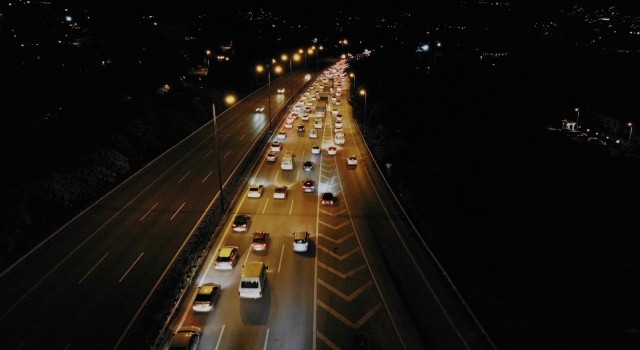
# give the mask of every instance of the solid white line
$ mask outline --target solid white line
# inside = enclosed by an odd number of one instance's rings
[[[222,139],[223,140],[224,140],[231,134],[225,134]]]
[[[278,176],[280,173],[280,169],[278,169],[275,176],[274,181],[276,181],[278,177]]]
[[[290,210],[289,211],[289,215],[291,215],[293,207],[294,201],[295,200],[291,200]]]
[[[267,331],[264,344],[263,350],[266,350],[267,348],[268,341],[269,335],[269,329],[268,327]]]
[[[151,208],[149,210],[145,215],[140,218],[139,221],[141,221],[156,207],[159,203],[160,202],[156,202],[154,206]]]
[[[244,133],[240,138],[239,140],[241,140],[246,136]]]
[[[83,276],[81,280],[78,281],[78,284],[82,283],[85,278],[103,261],[109,254],[109,252],[107,252],[90,270]]]
[[[278,271],[276,272],[280,273],[282,262],[283,255],[284,251],[284,243],[282,246],[279,262],[278,269]]]
[[[217,342],[216,345],[215,350],[218,350],[219,348],[223,333],[224,333],[224,330],[226,326],[224,325],[223,325]]]
[[[214,149],[211,150],[205,154],[204,158],[205,158],[214,151],[212,150]]]
[[[121,278],[118,282],[119,283],[123,280],[130,271],[137,263],[139,260],[144,254],[144,252],[142,252],[129,268]]]
[[[173,219],[178,213],[186,203],[187,202],[184,202],[173,215],[170,219],[170,221],[173,220]]]
[[[262,214],[264,214],[268,205],[269,200],[268,198],[263,209]]]
[[[71,343],[68,343],[66,347],[63,349],[65,350],[69,349],[71,345]]]
[[[211,170],[207,175],[202,181],[203,184],[213,172]]]
[[[231,150],[230,150],[226,153],[225,154],[223,158],[225,158],[230,154]]]
[[[190,173],[190,169],[178,182],[179,183]]]

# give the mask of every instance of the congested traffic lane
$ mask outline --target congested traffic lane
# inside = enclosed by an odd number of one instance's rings
[[[350,223],[338,174],[346,164],[346,155],[358,151],[347,144],[338,146],[337,155],[327,155],[327,148],[333,144],[335,116],[328,112],[317,139],[308,138],[309,127],[313,129],[314,117],[306,121],[295,120],[292,129],[275,128],[274,137],[281,130],[287,133],[276,162],[262,162],[249,182],[265,185],[265,190],[261,198],[248,198],[245,194],[233,212],[252,215],[253,221],[247,233],[235,233],[227,226],[217,246],[236,245],[240,247],[245,260],[262,260],[269,266],[268,291],[261,300],[245,300],[238,298],[237,291],[242,264],[238,265],[233,273],[205,269],[198,282],[221,281],[225,290],[220,300],[221,306],[204,319],[185,308],[182,321],[174,327],[196,324],[204,330],[201,346],[209,348],[311,348],[330,346],[349,347],[359,331],[378,329],[381,344],[391,348],[404,347],[393,327],[384,327],[392,324],[368,272],[357,242],[351,234],[335,240],[350,245],[350,253],[344,254],[339,246],[331,246],[331,228],[350,228]],[[310,252],[302,254],[293,252],[291,233],[302,228],[312,232],[312,242]],[[258,230],[271,232],[271,247],[267,254],[250,252],[251,233]],[[296,155],[294,170],[281,170],[279,160],[285,151],[291,151]],[[320,193],[331,190],[338,200],[337,205],[329,207],[321,206],[319,202]],[[289,193],[287,200],[272,199],[273,188],[277,185],[288,185]],[[312,178],[318,187],[314,193],[302,193],[302,180]],[[334,278],[342,269],[353,264],[357,270],[352,278]],[[348,140],[353,136],[350,121],[344,120]],[[305,172],[301,164],[309,160],[313,162],[313,170]],[[335,107],[346,116],[350,113],[347,104]],[[305,125],[305,133],[297,133],[294,129],[299,122]],[[321,146],[320,154],[311,154],[312,145]],[[355,291],[354,297],[347,296]]]

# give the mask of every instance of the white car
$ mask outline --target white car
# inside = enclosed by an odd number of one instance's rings
[[[237,246],[225,246],[219,250],[218,256],[216,257],[214,269],[219,270],[228,270],[232,269],[237,264],[239,255],[239,250]]]
[[[269,151],[267,154],[266,158],[267,162],[275,162],[277,158],[277,154],[273,151]]]
[[[282,139],[282,140],[286,139],[287,133],[284,131],[279,131],[277,137],[278,139]]]
[[[313,138],[314,139],[318,137],[318,134],[316,130],[315,129],[311,129],[309,132],[309,138]]]
[[[328,155],[336,155],[337,151],[337,147],[333,146],[329,146],[331,147],[328,147],[328,152],[327,150]]]
[[[312,148],[311,153],[314,154],[320,154],[321,152],[321,147],[318,145],[313,145]]]
[[[336,114],[336,122],[342,122],[343,118],[343,115],[342,114],[338,114],[337,116]]]
[[[356,166],[357,164],[357,157],[354,155],[349,155],[347,158],[347,164],[350,166]]]
[[[338,112],[338,108],[333,108],[331,113],[333,114],[331,115],[336,115],[340,114]]]
[[[280,94],[284,94],[285,92],[285,88],[279,88],[278,90],[277,88],[277,93]]]
[[[313,105],[313,101],[311,100],[310,100],[306,102],[307,107],[308,106],[312,106]]]
[[[304,252],[308,251],[309,241],[310,236],[309,232],[302,230],[293,233],[293,251],[298,252]]]
[[[338,129],[342,129],[343,126],[342,121],[336,121],[335,124],[335,128]]]
[[[335,105],[340,105],[341,103],[341,102],[338,98],[335,102]]]
[[[274,190],[273,198],[276,199],[286,199],[287,197],[288,190],[287,186],[276,186]]]
[[[301,118],[301,120],[306,121],[310,120],[309,119],[309,115],[307,114],[303,114]]]
[[[289,129],[293,128],[293,127],[292,123],[287,123],[289,122],[285,123],[284,127]]]
[[[316,119],[314,123],[314,127],[317,129],[321,129],[323,126],[322,120],[320,119]]]
[[[260,113],[263,112],[264,112],[265,108],[265,106],[263,105],[261,105],[256,108],[256,112]]]
[[[214,309],[221,292],[221,287],[219,283],[214,282],[210,282],[199,286],[198,291],[196,297],[192,306],[193,311],[198,312],[208,312]]]
[[[260,198],[264,190],[264,186],[260,184],[251,184],[249,188],[248,195],[249,198]]]
[[[275,152],[283,150],[282,149],[282,143],[278,141],[273,141],[271,145],[271,151]]]
[[[304,109],[304,113],[309,113],[311,112],[311,108],[310,106],[306,106]]]

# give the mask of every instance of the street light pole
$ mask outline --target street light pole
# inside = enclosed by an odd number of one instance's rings
[[[632,136],[633,128],[632,129],[633,124],[632,123],[628,123],[628,125],[630,129],[630,131],[628,140],[627,144],[628,142],[629,144]]]
[[[576,113],[577,111],[577,116],[576,125],[580,124],[579,123],[580,110],[577,106],[575,109]]]
[[[222,180],[221,170],[218,145],[217,128],[217,121],[215,105],[212,101],[213,120],[214,128],[215,147],[217,164],[218,173],[219,193],[220,191],[221,205],[222,211],[226,210],[225,209],[224,197],[223,193]]]
[[[354,95],[356,90],[355,81],[355,75],[354,73],[350,73],[350,77],[354,78],[353,79],[353,84],[352,91],[353,89],[353,93]]]
[[[363,128],[363,134],[366,135],[366,120],[367,104],[366,99],[367,101],[367,93],[365,89],[361,89],[360,92],[360,94],[364,96],[364,109]]]

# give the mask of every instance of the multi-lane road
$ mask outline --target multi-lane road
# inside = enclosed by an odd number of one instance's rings
[[[358,339],[367,338],[373,349],[475,349],[491,345],[446,282],[423,243],[400,216],[393,197],[376,170],[353,119],[345,96],[339,110],[344,117],[345,142],[332,157],[325,150],[332,143],[334,115],[328,114],[316,140],[307,138],[314,118],[307,122],[295,121],[293,129],[288,129],[283,149],[295,153],[294,170],[281,170],[279,160],[274,163],[260,162],[250,180],[267,186],[262,198],[247,198],[244,191],[230,212],[252,215],[253,221],[247,233],[235,233],[226,222],[194,285],[217,280],[224,288],[215,310],[203,315],[190,312],[194,291],[187,294],[170,328],[193,325],[203,328],[200,349],[351,349]],[[30,349],[120,349],[128,330],[169,265],[194,230],[218,193],[217,153],[224,181],[269,126],[269,112],[256,113],[256,105],[268,105],[266,89],[261,89],[218,116],[218,153],[214,150],[213,123],[205,125],[92,205],[0,275],[0,335],[3,348]],[[239,299],[237,289],[243,263],[255,260],[268,264],[268,287],[262,299],[254,300]],[[303,74],[293,74],[271,82],[271,103],[274,114],[292,97],[290,89],[303,86]],[[237,245],[241,253],[239,265],[229,271],[215,271],[210,264],[220,246]],[[292,231],[304,229],[312,233],[310,251],[302,254],[292,252]],[[270,247],[266,252],[250,252],[251,233],[257,230],[271,232]],[[319,193],[333,191],[338,199],[337,206],[321,206]],[[273,199],[273,188],[277,183],[289,186],[288,199]],[[313,178],[319,187],[315,193],[302,193],[301,180]],[[346,165],[346,154],[357,154],[360,163],[354,168]],[[312,160],[315,168],[308,173],[301,169],[304,160]],[[321,154],[311,154],[312,143],[323,146]],[[296,124],[305,123],[306,133],[297,134]],[[275,94],[276,88],[286,88],[285,94]],[[350,91],[346,80],[342,90]]]

